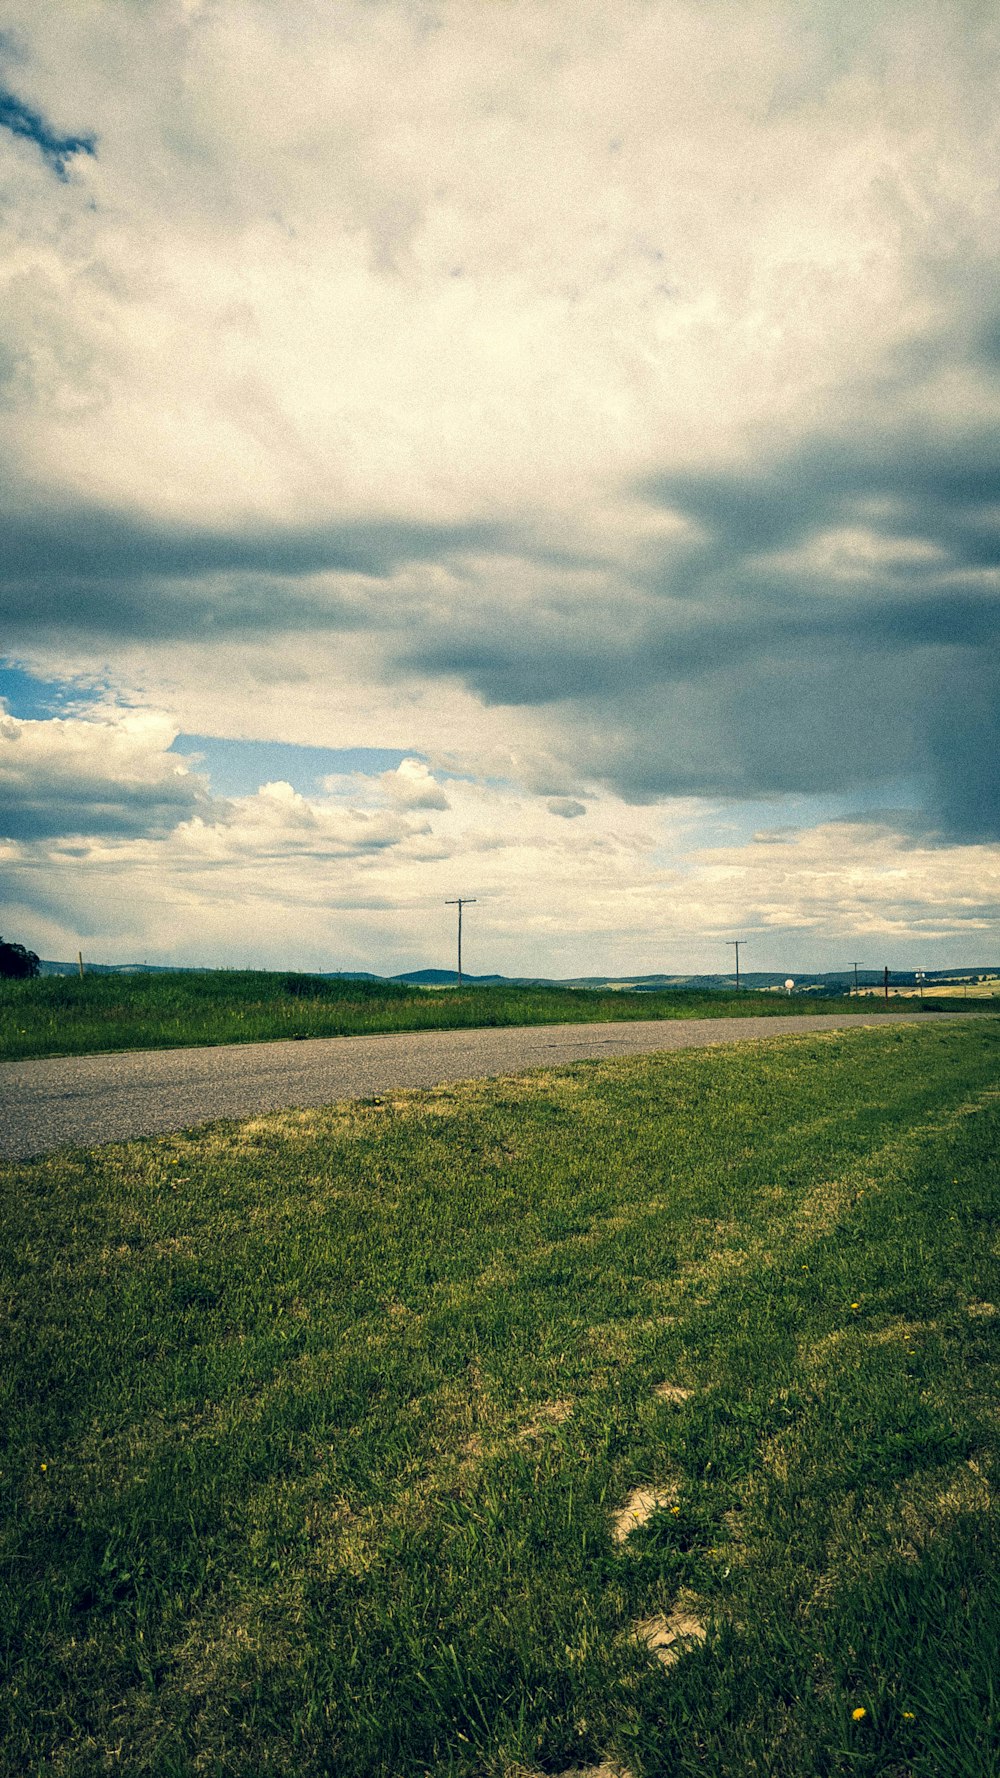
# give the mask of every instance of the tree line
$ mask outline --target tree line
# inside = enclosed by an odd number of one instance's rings
[[[37,976],[40,971],[40,960],[36,954],[17,942],[6,941],[0,936],[0,977],[8,979],[27,979]]]

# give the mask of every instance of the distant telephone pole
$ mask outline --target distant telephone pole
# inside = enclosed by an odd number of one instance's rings
[[[854,986],[855,996],[857,996],[859,992],[858,973],[859,963],[855,961],[849,966],[853,968],[854,974]]]
[[[884,966],[884,997],[886,1006],[888,1007],[889,997],[889,988],[890,972],[888,966]]]
[[[745,943],[745,941],[726,941],[729,945],[735,947],[736,969],[736,991],[739,992],[740,988],[740,976],[739,953],[741,943]]]
[[[458,967],[458,986],[462,987],[462,910],[464,905],[473,905],[478,898],[460,898],[451,899],[446,901],[445,905],[456,905],[458,909],[458,924],[457,945]]]

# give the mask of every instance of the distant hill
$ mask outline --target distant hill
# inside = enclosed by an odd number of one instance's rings
[[[546,986],[611,991],[651,992],[681,989],[704,992],[734,990],[734,974],[660,974],[612,977],[602,975],[555,978],[532,976],[509,977],[499,974],[473,975],[463,972],[463,983],[472,986]],[[273,971],[265,973],[311,975],[323,979],[380,981],[385,980],[432,988],[457,984],[457,971],[450,969],[422,968],[386,978],[367,970],[323,971]],[[855,986],[853,968],[826,972],[804,972],[794,975],[796,993],[837,994]],[[924,971],[923,978],[928,985],[960,984],[1000,975],[1000,965],[976,965]],[[205,966],[87,963],[86,973],[125,975],[175,973],[209,973]],[[751,991],[783,990],[787,972],[741,972],[740,985]],[[76,975],[79,969],[76,962],[45,960],[40,965],[41,975]],[[892,987],[914,987],[920,978],[916,970],[894,970],[889,973]],[[858,985],[867,988],[882,986],[882,969],[858,969]]]
[[[736,987],[736,975],[688,974],[661,974],[625,977],[587,976],[568,978],[477,976],[463,972],[463,982],[468,985],[545,986],[610,991],[657,992],[682,989],[703,992],[733,991]],[[818,973],[806,972],[794,976],[795,991],[801,993],[838,994],[854,986],[855,974],[853,969]],[[988,978],[1000,975],[1000,965],[982,965],[923,972],[926,984],[960,983],[983,977]],[[457,971],[431,968],[404,973],[391,979],[422,986],[445,986],[457,983]],[[783,990],[789,973],[783,972],[740,972],[740,986],[753,991]],[[890,972],[890,984],[896,987],[915,986],[920,978],[917,971],[895,970]],[[869,988],[883,985],[882,969],[858,970],[858,986]]]
[[[151,965],[147,963],[105,964],[84,959],[86,974],[105,975],[111,974],[122,975],[176,973],[219,973],[212,966],[176,965]],[[399,979],[381,977],[370,971],[312,971],[275,970],[262,972],[273,974],[302,974],[316,976],[322,979],[359,979],[372,980]],[[41,960],[39,968],[42,976],[78,975],[79,963],[53,960]]]

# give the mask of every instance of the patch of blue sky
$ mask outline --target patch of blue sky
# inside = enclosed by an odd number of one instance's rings
[[[207,775],[214,793],[219,796],[238,797],[253,795],[263,784],[280,781],[290,784],[300,795],[311,797],[321,793],[326,777],[372,777],[397,768],[405,758],[423,758],[412,750],[364,747],[328,748],[273,741],[244,740],[193,734],[178,734],[170,750],[196,759],[198,769]]]
[[[20,720],[43,720],[76,715],[96,702],[99,697],[111,688],[105,681],[46,679],[33,673],[13,660],[0,660],[0,694],[9,715]]]
[[[738,847],[751,843],[757,835],[808,830],[830,822],[854,820],[872,822],[917,814],[926,805],[926,788],[915,778],[900,778],[842,793],[792,794],[778,797],[707,803],[685,826],[684,851],[689,854],[703,849]],[[697,860],[678,858],[667,848],[655,855],[655,862],[677,869],[696,868]]]
[[[92,135],[60,135],[50,126],[42,115],[4,87],[0,86],[0,127],[13,135],[33,142],[61,181],[68,179],[66,163],[73,156],[82,153],[93,157],[96,153],[96,138]]]

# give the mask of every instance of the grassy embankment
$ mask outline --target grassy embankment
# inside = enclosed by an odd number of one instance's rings
[[[100,1772],[240,1778],[494,1778],[618,1760],[637,1778],[988,1778],[1000,1770],[1000,1569],[997,1565],[1000,1029],[928,1021],[926,1027],[847,1033],[612,1063],[256,1121],[4,1167],[4,1294],[10,1305],[3,1373],[4,1775],[85,1778]]]
[[[547,987],[474,987],[429,991],[403,984],[315,978],[260,972],[179,972],[161,976],[47,977],[25,982],[0,982],[0,1058],[5,1058],[368,1033],[567,1022],[752,1015],[830,1011],[871,1012],[870,1001],[675,991],[659,993],[604,992]]]

